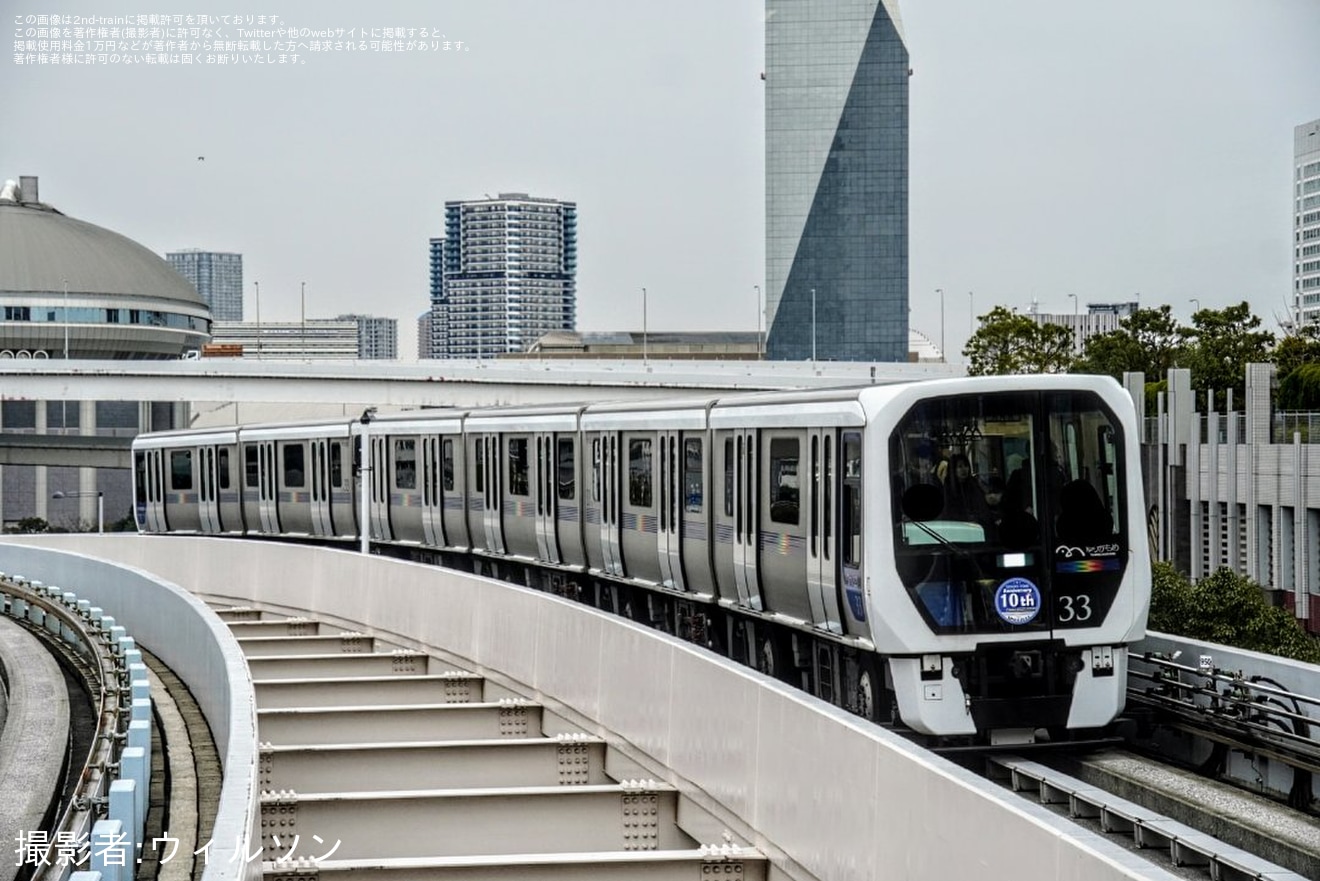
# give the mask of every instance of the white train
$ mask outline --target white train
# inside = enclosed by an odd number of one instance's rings
[[[931,381],[839,390],[731,396],[664,404],[654,402],[464,411],[437,409],[361,420],[168,432],[140,436],[134,444],[137,521],[142,531],[356,542],[365,520],[372,549],[496,576],[573,597],[631,617],[724,653],[871,719],[896,719],[921,733],[1003,743],[1101,728],[1125,705],[1127,646],[1144,635],[1151,582],[1134,411],[1127,394],[1110,379],[1090,376],[1016,376]]]

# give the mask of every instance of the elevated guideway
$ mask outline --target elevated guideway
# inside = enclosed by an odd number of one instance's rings
[[[1110,842],[892,735],[759,675],[662,634],[557,598],[486,579],[399,561],[295,545],[168,537],[82,535],[27,537],[0,544],[0,567],[66,583],[94,582],[108,605],[117,594],[142,641],[196,689],[222,748],[225,777],[216,843],[244,828],[255,842],[284,806],[295,812],[304,837],[350,820],[365,830],[342,863],[296,867],[301,875],[430,877],[435,848],[420,844],[420,828],[461,828],[472,876],[511,845],[485,841],[472,798],[486,798],[484,817],[498,823],[500,787],[512,785],[515,764],[527,764],[542,783],[518,795],[521,804],[560,824],[575,848],[611,845],[600,830],[642,827],[641,852],[683,852],[700,864],[692,877],[726,877],[727,855],[700,849],[712,830],[726,830],[746,875],[793,879],[956,878],[1169,879],[1171,875]],[[458,756],[507,749],[491,779],[472,781]],[[557,736],[571,733],[583,761],[565,770]],[[245,868],[211,861],[207,881],[241,877]],[[227,609],[234,632],[177,586]],[[440,743],[423,739],[443,729],[445,717],[461,720]],[[367,850],[366,836],[388,840],[389,855]],[[648,799],[630,822],[628,797]],[[568,793],[561,773],[577,774]],[[268,878],[291,874],[272,864]],[[546,738],[556,743],[552,770]]]

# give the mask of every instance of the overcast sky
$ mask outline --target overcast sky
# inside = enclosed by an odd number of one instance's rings
[[[68,214],[122,233],[159,252],[191,247],[243,253],[248,317],[253,314],[253,281],[261,282],[263,319],[298,318],[300,282],[306,281],[309,318],[359,311],[399,318],[401,355],[415,357],[415,318],[428,305],[427,239],[443,232],[443,201],[513,191],[573,200],[579,207],[579,328],[587,330],[641,328],[641,286],[649,292],[649,325],[653,330],[754,329],[764,269],[763,4],[760,0],[381,0],[370,5],[339,0],[227,0],[225,4],[69,0],[53,5],[0,0],[11,32],[17,15],[272,14],[299,28],[430,28],[464,49],[421,53],[304,53],[299,65],[24,66],[7,53],[0,74],[0,179],[39,174],[42,198]],[[1315,0],[1000,0],[904,0],[900,5],[911,57],[910,272],[913,326],[941,340],[938,288],[945,290],[945,340],[955,361],[969,332],[969,305],[1071,312],[1073,300],[1165,302],[1186,322],[1192,296],[1209,308],[1248,299],[1271,326],[1290,296],[1292,127],[1320,116],[1320,3]]]

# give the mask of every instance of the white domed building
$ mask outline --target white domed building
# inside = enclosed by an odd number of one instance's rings
[[[123,235],[66,215],[39,199],[36,177],[25,177],[0,187],[0,359],[175,359],[199,350],[210,337],[210,310],[193,286],[158,255]],[[0,467],[0,516],[7,527],[25,518],[40,517],[59,527],[84,528],[96,525],[98,495],[103,498],[105,521],[113,522],[132,512],[129,470],[16,464]],[[133,436],[140,431],[178,427],[186,406],[132,401],[36,401],[0,384],[0,432],[7,434]]]
[[[210,313],[207,305],[191,284],[154,253],[123,235],[65,215],[37,199],[37,177],[23,177],[21,185],[8,180],[0,191],[0,339],[0,357],[56,358],[177,359],[187,351],[197,351],[209,339]]]

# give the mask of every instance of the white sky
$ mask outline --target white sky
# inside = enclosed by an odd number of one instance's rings
[[[587,330],[640,328],[642,285],[648,288],[649,326],[654,330],[754,329],[764,269],[763,1],[683,0],[649,4],[605,0],[383,0],[369,5],[342,0],[204,3],[0,0],[10,38],[0,72],[0,179],[39,174],[42,198],[66,213],[122,233],[159,252],[189,247],[243,252],[249,318],[255,281],[261,282],[263,319],[297,318],[300,282],[307,282],[309,318],[356,310],[399,318],[401,355],[415,356],[415,318],[427,305],[427,238],[443,233],[443,201],[511,191],[575,200],[579,207],[579,328]],[[1001,0],[899,0],[911,54],[910,275],[913,326],[940,342],[939,287],[945,291],[945,340],[955,360],[969,331],[969,304],[1071,311],[1073,300],[1167,302],[1185,322],[1194,296],[1207,308],[1248,299],[1268,324],[1289,302],[1292,127],[1320,116],[1320,4],[1314,0]],[[12,42],[16,15],[277,14],[289,25],[312,28],[432,28],[468,47],[463,52],[306,54],[301,66],[36,66],[14,65]]]

